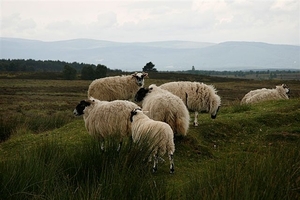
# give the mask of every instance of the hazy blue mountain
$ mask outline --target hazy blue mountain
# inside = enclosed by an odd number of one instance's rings
[[[258,69],[300,69],[300,46],[288,45],[279,45],[255,42],[226,42],[217,44],[185,41],[140,42],[129,43],[113,42],[100,40],[80,39],[50,42],[46,42],[35,40],[31,40],[11,38],[0,38],[0,57],[3,59],[24,59],[47,60],[59,60],[69,62],[74,62],[94,64],[102,64],[112,69],[120,69],[128,71],[140,71],[147,62],[152,62],[158,70],[163,71],[191,70],[193,65],[196,70],[235,70]]]

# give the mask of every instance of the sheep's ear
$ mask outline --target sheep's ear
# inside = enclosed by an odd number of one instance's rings
[[[136,110],[132,110],[134,111],[131,111],[131,115],[136,115],[137,114]]]
[[[282,84],[283,89],[284,88],[288,88],[288,86],[286,84]]]
[[[86,106],[90,106],[91,105],[91,101],[89,100],[85,100],[81,101],[82,104]]]
[[[135,73],[130,75],[132,75],[132,77],[136,77],[137,73],[136,71]]]
[[[143,73],[143,77],[148,77],[148,73],[142,72]]]
[[[86,106],[84,107],[91,105],[91,104],[88,99],[86,102],[86,100],[82,100],[82,102],[81,100],[79,104]]]

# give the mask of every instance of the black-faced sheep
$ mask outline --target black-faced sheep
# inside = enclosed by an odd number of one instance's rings
[[[281,85],[275,87],[277,88],[273,89],[267,89],[265,88],[251,91],[245,95],[241,101],[241,104],[251,104],[260,102],[264,101],[273,100],[285,99],[289,99],[288,93],[289,95],[290,89],[284,84]]]
[[[153,168],[153,172],[157,172],[157,168],[158,160],[159,156],[164,156],[167,152],[169,157],[170,165],[170,173],[174,173],[174,166],[173,155],[175,151],[174,136],[173,131],[167,123],[159,121],[155,121],[151,119],[146,115],[145,115],[141,109],[138,108],[131,111],[131,115],[130,119],[132,123],[131,127],[132,131],[132,136],[133,142],[137,143],[150,142],[149,147],[151,151],[151,155],[149,159],[150,161],[152,156],[154,161]]]
[[[135,94],[139,89],[141,87],[143,87],[144,83],[144,78],[148,76],[148,74],[144,72],[140,73],[135,72],[134,74],[123,76],[116,76],[97,79],[93,81],[92,82],[89,86],[88,91],[88,98],[93,97],[97,99],[105,101],[120,100],[128,100],[133,98]]]
[[[198,112],[207,112],[211,114],[211,119],[215,119],[217,115],[217,113],[221,104],[221,100],[220,96],[217,95],[217,92],[213,85],[207,85],[203,83],[186,81],[179,81],[177,82],[169,82],[161,85],[160,88],[164,89],[169,91],[175,95],[181,98],[188,109],[195,112],[194,119],[194,125],[198,127]]]
[[[84,123],[85,121],[85,126],[89,134],[96,138],[100,139],[103,148],[104,139],[109,136],[112,136],[120,140],[120,144],[119,148],[121,147],[122,139],[127,136],[131,136],[131,130],[130,113],[133,109],[139,107],[134,103],[129,101],[123,100],[117,100],[109,102],[107,101],[102,101],[92,98],[86,100],[82,100],[76,107],[73,112],[76,116],[83,115]]]
[[[166,90],[157,87],[154,83],[147,88],[141,88],[137,93],[135,97],[136,102],[142,102],[142,106],[143,110],[148,111],[147,115],[152,119],[165,122],[169,124],[173,130],[174,134],[179,134],[185,136],[189,127],[189,119],[190,121],[189,113],[186,107],[181,99],[177,96]]]

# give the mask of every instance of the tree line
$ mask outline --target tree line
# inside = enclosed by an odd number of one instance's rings
[[[0,72],[41,72],[39,73],[48,72],[55,72],[60,73],[61,77],[64,79],[72,80],[75,79],[92,80],[98,78],[102,78],[108,76],[120,74],[126,73],[119,69],[114,70],[110,69],[106,66],[101,64],[95,65],[94,64],[78,63],[76,62],[70,63],[62,61],[45,60],[45,61],[29,59],[0,59]],[[225,71],[203,70],[196,70],[193,65],[191,70],[177,71],[177,73],[184,73],[200,75],[215,76],[220,76],[245,77],[253,74],[257,77],[262,74],[269,74],[269,78],[271,79],[275,78],[282,73],[299,73],[299,70],[265,70],[255,71],[251,70],[247,71]],[[158,72],[155,66],[152,62],[148,62],[141,70],[145,72]]]
[[[124,73],[123,71],[118,69],[114,70],[110,69],[106,66],[101,64],[96,65],[92,64],[79,63],[75,62],[71,63],[66,62],[57,60],[58,61],[47,60],[43,61],[39,60],[27,59],[28,60],[22,59],[0,59],[0,72],[37,72],[41,73],[46,72],[56,72],[61,73],[62,79],[73,80],[79,78],[85,80],[93,80],[93,79],[106,77],[108,74],[112,75]],[[157,72],[157,70],[152,62],[148,62],[142,69],[142,71],[149,72]]]
[[[79,78],[85,80],[93,80],[93,79],[106,77],[108,72],[122,73],[122,70],[112,70],[101,64],[96,65],[92,64],[78,63],[76,62],[70,63],[62,61],[58,61],[44,60],[46,61],[27,59],[29,60],[21,59],[0,59],[0,72],[53,72],[57,72],[61,73],[63,79],[72,80]]]

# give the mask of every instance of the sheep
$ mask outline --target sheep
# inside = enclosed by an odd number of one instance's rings
[[[289,98],[288,93],[289,95],[290,89],[284,84],[280,85],[279,85],[274,89],[267,89],[265,88],[258,90],[251,91],[245,95],[241,101],[241,104],[251,104],[269,100],[290,99]]]
[[[73,112],[75,116],[79,116],[83,115],[85,126],[89,134],[94,137],[100,140],[102,149],[104,149],[104,139],[109,136],[115,137],[120,140],[118,151],[121,147],[123,137],[131,135],[130,113],[133,109],[138,107],[135,103],[125,100],[117,100],[109,102],[97,100],[92,97],[87,100],[82,100],[76,107]]]
[[[138,90],[141,86],[142,88],[144,84],[144,77],[148,77],[148,73],[143,72],[139,73],[135,72],[135,73],[130,75],[124,76],[116,76],[97,79],[93,81],[92,82],[89,86],[88,91],[88,98],[93,97],[97,99],[105,101],[122,100],[127,100],[132,99],[134,95]]]
[[[154,162],[152,171],[155,172],[157,171],[157,167],[158,161],[159,156],[164,156],[167,151],[168,155],[170,164],[170,173],[174,173],[174,164],[173,155],[175,151],[174,136],[173,131],[169,125],[165,122],[157,121],[151,119],[146,115],[143,112],[140,108],[136,108],[131,111],[130,121],[132,122],[131,126],[132,134],[132,138],[134,143],[138,143],[140,144],[146,141],[149,143],[150,141],[149,147],[151,151],[151,154],[148,161],[151,161],[151,157],[153,157]]]
[[[186,81],[179,81],[177,82],[170,82],[160,85],[160,88],[167,90],[177,96],[181,98],[186,106],[190,111],[194,111],[194,126],[198,126],[198,112],[207,112],[211,114],[211,119],[215,119],[221,104],[221,97],[216,94],[217,92],[213,85],[207,85],[203,83]]]
[[[253,90],[249,92],[245,95],[241,101],[241,104],[245,104],[246,100],[250,98],[258,93],[264,92],[268,90],[269,89],[263,88],[261,89],[259,89]]]
[[[142,106],[143,110],[149,110],[148,115],[151,119],[165,122],[169,124],[173,130],[174,134],[179,134],[185,136],[187,135],[187,131],[189,127],[189,113],[186,107],[181,99],[177,96],[166,90],[160,88],[154,84],[153,84],[146,88],[140,88],[140,89],[135,96],[135,102],[142,102]]]

